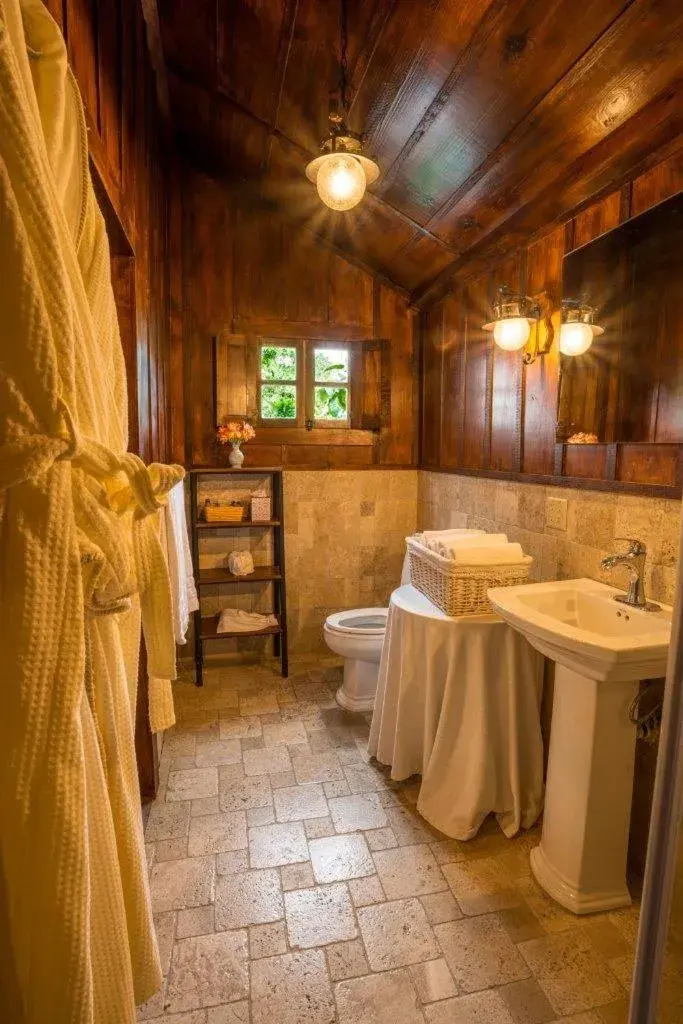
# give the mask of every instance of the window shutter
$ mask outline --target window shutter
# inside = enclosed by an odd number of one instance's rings
[[[352,403],[351,424],[352,428],[378,431],[390,425],[390,373],[389,360],[390,356],[389,339],[366,339],[352,343],[351,376],[352,390],[351,405]]]
[[[217,426],[231,418],[254,418],[257,413],[256,385],[258,352],[255,340],[249,336],[236,334],[225,331],[214,338],[214,407]]]

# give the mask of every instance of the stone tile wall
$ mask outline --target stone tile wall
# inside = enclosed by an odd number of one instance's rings
[[[289,640],[291,652],[325,651],[321,625],[330,612],[366,606],[385,606],[400,577],[406,536],[419,528],[471,527],[505,532],[534,557],[533,579],[547,579],[586,576],[626,586],[626,572],[619,569],[606,578],[598,566],[602,557],[621,548],[617,537],[634,536],[644,540],[648,548],[646,579],[648,594],[656,600],[672,603],[679,541],[680,501],[548,486],[423,471],[384,469],[380,470],[318,471],[286,470],[284,475],[286,560]],[[201,534],[201,565],[223,565],[231,549],[250,548],[257,565],[272,563],[271,531],[254,529]],[[228,604],[249,610],[266,611],[271,607],[268,585],[244,582],[232,588],[205,588],[203,610],[207,615]],[[206,496],[247,497],[259,481],[246,476],[206,478],[199,492],[200,504]],[[240,646],[264,645],[264,640],[244,640]]]
[[[323,621],[331,612],[367,606],[386,606],[391,592],[399,583],[405,547],[405,537],[417,529],[418,475],[416,470],[384,470],[314,471],[287,470],[284,474],[284,506],[289,644],[291,652],[326,650],[322,634]],[[272,537],[269,530],[225,530],[202,533],[200,541],[200,562],[203,568],[226,564],[229,551],[236,549],[251,549],[256,565],[272,564]],[[202,611],[209,615],[228,605],[261,612],[270,610],[269,585],[244,582],[235,586],[203,588]],[[203,477],[198,494],[200,507],[205,498],[241,500],[267,479],[244,475]],[[212,644],[215,651],[237,645],[233,640]],[[264,645],[263,639],[243,639],[239,646]]]
[[[619,537],[635,537],[644,541],[648,550],[646,565],[646,590],[652,599],[668,603],[673,601],[679,545],[681,501],[565,488],[423,471],[419,475],[419,528],[468,527],[507,533],[509,539],[520,543],[525,551],[534,557],[533,580],[588,577],[626,587],[627,571],[619,568],[606,576],[600,568],[600,560],[606,555],[626,548]]]

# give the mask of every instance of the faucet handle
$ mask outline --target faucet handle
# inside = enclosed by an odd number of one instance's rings
[[[635,556],[642,556],[646,555],[647,551],[645,544],[640,539],[629,537],[616,537],[615,540],[627,542],[630,545],[627,554]]]

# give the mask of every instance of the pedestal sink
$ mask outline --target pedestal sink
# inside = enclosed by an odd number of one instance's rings
[[[556,663],[555,684],[542,839],[531,855],[531,868],[539,884],[562,905],[578,915],[626,906],[631,902],[626,882],[626,861],[632,792],[636,731],[628,712],[638,689],[638,680],[664,676],[671,628],[671,609],[663,605],[658,611],[643,611],[613,600],[622,592],[588,578],[491,589],[488,598],[498,614],[525,636],[531,645]]]

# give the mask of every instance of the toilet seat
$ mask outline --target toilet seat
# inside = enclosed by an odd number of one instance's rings
[[[347,610],[335,613],[328,617],[325,624],[326,629],[339,635],[358,636],[381,636],[385,633],[388,613],[387,608],[361,608],[363,609]]]

